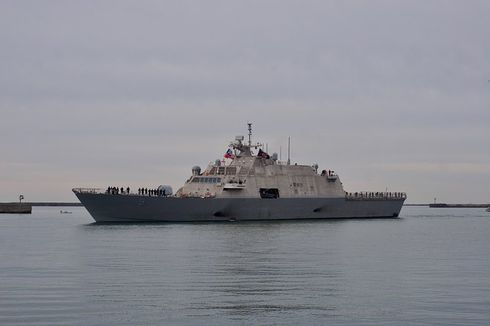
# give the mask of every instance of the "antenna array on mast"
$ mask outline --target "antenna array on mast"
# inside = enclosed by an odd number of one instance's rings
[[[249,137],[248,142],[248,144],[251,148],[251,144],[252,128],[252,123],[247,123],[248,125],[248,132],[249,130],[248,137]]]

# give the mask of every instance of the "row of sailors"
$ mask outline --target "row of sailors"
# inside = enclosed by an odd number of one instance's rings
[[[158,196],[161,196],[166,197],[167,195],[165,189],[153,189],[143,188],[139,188],[138,191],[138,195]]]
[[[115,187],[111,187],[109,186],[106,191],[107,194],[114,194],[112,195],[119,194],[128,194],[130,193],[130,189],[128,186],[125,190],[122,186],[121,188]]]
[[[166,194],[165,189],[154,189],[142,188],[138,188],[138,195],[155,196],[164,196],[165,198]],[[130,186],[125,189],[123,187],[117,188],[119,187],[111,187],[109,186],[106,191],[107,194],[113,194],[111,195],[122,194],[130,194]]]
[[[350,192],[346,192],[346,196],[350,198],[406,198],[406,194],[402,192],[353,192],[355,193]]]

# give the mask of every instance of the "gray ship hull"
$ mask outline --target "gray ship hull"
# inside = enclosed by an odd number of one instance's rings
[[[194,198],[154,197],[134,195],[117,195],[93,193],[74,192],[96,222],[192,222],[219,221],[284,220],[346,218],[379,218],[398,217],[405,198],[391,199],[362,199],[353,200],[345,198],[286,198],[272,199],[250,198]]]

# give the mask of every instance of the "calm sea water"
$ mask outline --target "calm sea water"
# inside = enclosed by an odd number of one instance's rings
[[[483,209],[433,209],[422,207],[404,207],[400,219],[352,220],[257,223],[110,225],[95,225],[84,208],[35,208],[32,215],[0,215],[0,325],[161,325],[165,324],[244,325],[309,325],[490,325],[490,214]],[[60,214],[60,209],[72,211],[72,214]]]

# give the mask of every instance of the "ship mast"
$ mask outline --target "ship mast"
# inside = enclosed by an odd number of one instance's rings
[[[249,147],[251,147],[251,143],[252,129],[252,123],[247,123],[248,125],[248,136],[249,140],[248,138],[248,143]]]
[[[235,138],[235,142],[233,142],[229,145],[234,149],[240,151],[240,155],[239,153],[238,156],[252,156],[252,155],[251,151],[252,147],[257,148],[264,146],[258,143],[254,145],[252,145],[251,136],[252,138],[252,123],[247,123],[248,127],[248,144],[244,143],[243,144],[244,138],[244,136],[236,136]]]

